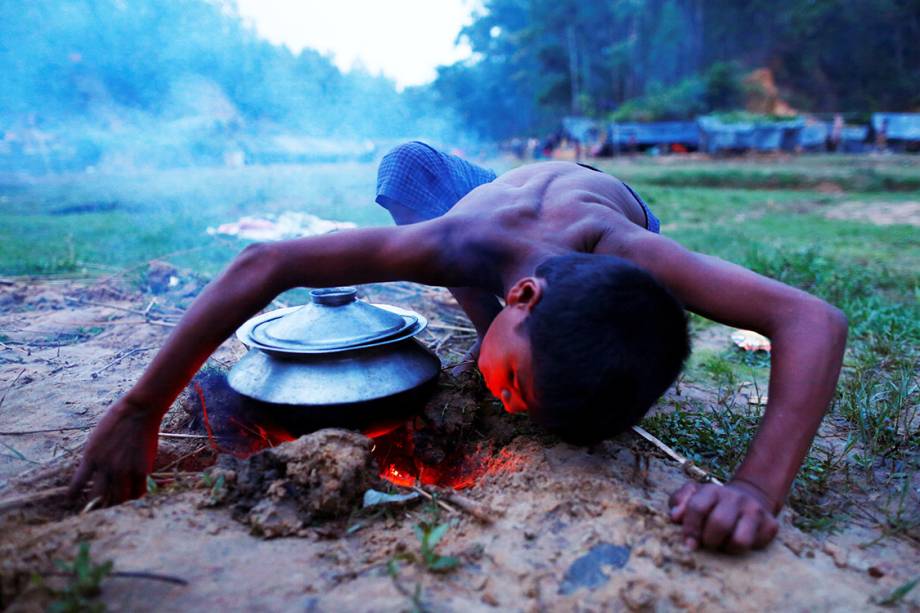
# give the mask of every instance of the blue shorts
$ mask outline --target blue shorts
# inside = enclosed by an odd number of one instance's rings
[[[444,214],[473,189],[496,179],[496,173],[466,161],[456,156],[439,151],[422,142],[414,141],[396,147],[384,156],[378,169],[376,202],[389,210],[392,204],[400,205],[411,210],[423,219],[433,219]],[[660,222],[639,195],[624,182],[625,187],[636,199],[646,213],[646,228],[655,233],[660,233]],[[589,166],[582,165],[592,170],[600,171]]]

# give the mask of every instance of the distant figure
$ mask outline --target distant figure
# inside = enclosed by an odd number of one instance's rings
[[[591,445],[636,425],[678,375],[690,349],[685,308],[720,322],[756,331],[773,341],[769,399],[759,431],[733,479],[726,486],[688,482],[671,496],[669,518],[682,525],[685,545],[737,553],[769,544],[779,528],[776,519],[835,390],[846,343],[847,323],[841,311],[809,294],[720,259],[691,251],[660,235],[660,222],[645,201],[627,184],[596,169],[568,161],[523,165],[499,176],[488,170],[419,142],[400,145],[383,158],[378,173],[376,202],[388,210],[398,226],[355,229],[293,240],[251,245],[195,300],[138,382],[110,408],[92,433],[71,487],[77,493],[92,480],[92,495],[111,503],[142,495],[155,458],[160,420],[199,368],[227,337],[281,293],[299,286],[324,287],[401,280],[449,287],[480,335],[472,350],[487,387],[510,413],[528,413],[533,421],[573,444]]]
[[[829,151],[834,152],[839,150],[842,140],[844,125],[844,121],[841,114],[837,113],[834,117],[831,129],[829,133],[827,147]]]
[[[876,134],[876,138],[875,142],[877,151],[882,152],[887,151],[887,136],[889,121],[887,117],[882,119],[881,125]]]
[[[627,149],[629,153],[633,154],[637,153],[638,149],[637,135],[633,132],[629,134],[629,136],[627,145]]]

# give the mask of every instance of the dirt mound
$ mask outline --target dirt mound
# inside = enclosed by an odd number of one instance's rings
[[[350,514],[366,490],[378,481],[376,464],[371,453],[372,440],[355,432],[327,428],[258,453],[246,459],[227,458],[211,474],[212,481],[223,480],[225,484],[212,499],[215,504],[231,504],[234,517],[250,526],[255,534],[266,537],[288,536],[298,534],[313,520]]]

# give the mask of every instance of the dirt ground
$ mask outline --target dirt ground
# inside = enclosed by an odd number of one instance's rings
[[[216,462],[213,444],[194,415],[194,395],[183,396],[164,423],[153,494],[113,508],[84,511],[53,494],[72,471],[88,432],[108,405],[135,381],[180,314],[182,301],[200,289],[192,279],[172,281],[170,270],[146,292],[132,291],[122,279],[0,281],[0,607],[15,611],[41,610],[53,599],[47,590],[30,584],[30,575],[38,572],[52,588],[64,579],[54,576],[54,560],[72,560],[80,542],[91,542],[93,560],[113,560],[115,571],[149,573],[184,580],[182,585],[147,576],[112,576],[104,580],[100,600],[113,610],[306,610],[310,611],[631,610],[868,610],[916,575],[920,552],[912,542],[885,538],[857,524],[844,524],[837,534],[814,536],[798,531],[783,512],[780,536],[767,550],[738,557],[686,550],[666,515],[668,494],[686,479],[677,466],[631,433],[587,450],[562,444],[534,430],[523,417],[505,415],[467,378],[458,381],[445,372],[437,400],[408,429],[417,453],[448,467],[452,450],[479,455],[474,479],[461,493],[493,520],[485,523],[446,497],[448,510],[421,497],[396,506],[361,508],[353,487],[345,487],[352,511],[312,515],[284,537],[267,538],[241,517],[240,504],[232,502],[246,459],[221,460],[222,470],[202,479],[198,471]],[[420,310],[433,322],[421,340],[437,351],[445,365],[459,361],[474,337],[446,291],[395,284],[362,288],[370,298]],[[458,560],[447,572],[433,572],[415,528],[426,523],[448,525],[436,552]],[[365,470],[360,450],[380,445],[354,434],[347,441],[356,460],[340,480],[388,488]],[[226,369],[246,350],[232,339],[215,354],[211,365]],[[896,604],[897,610],[920,610],[918,589]],[[50,497],[29,505],[3,503],[48,492]],[[268,452],[296,455],[290,442]],[[290,499],[267,485],[264,498]],[[482,414],[467,415],[471,401]],[[713,343],[711,328],[701,343]]]
[[[883,226],[898,224],[910,225],[916,227],[920,227],[920,202],[909,201],[897,202],[876,202],[870,203],[853,201],[839,204],[832,207],[826,211],[825,216],[831,219],[861,221]]]

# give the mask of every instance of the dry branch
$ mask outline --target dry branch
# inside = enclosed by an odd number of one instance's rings
[[[106,370],[115,365],[124,359],[130,356],[141,352],[153,350],[157,348],[155,345],[150,347],[135,348],[121,354],[101,368],[90,375],[93,379],[97,378],[102,373]]]
[[[433,486],[428,486],[428,489],[439,498],[450,503],[457,508],[484,523],[489,524],[495,523],[496,515],[500,515],[503,513],[487,507],[481,503],[461,494],[450,488],[446,488]],[[424,492],[421,488],[413,488],[415,491]]]
[[[7,498],[0,501],[0,513],[50,499],[61,497],[67,494],[68,487],[64,486],[60,486],[25,495]]]
[[[720,481],[701,468],[697,466],[647,431],[639,426],[633,426],[633,430],[643,438],[655,446],[678,463],[687,475],[697,480],[722,485]]]
[[[16,436],[38,434],[50,433],[68,431],[85,430],[93,428],[96,424],[88,424],[90,425],[52,428],[17,431],[0,431],[0,435],[7,436]]]
[[[1,408],[4,401],[7,395],[22,375],[27,370],[24,368],[19,371],[19,372],[13,380],[9,385],[5,391],[2,397],[0,397],[0,406]]]

